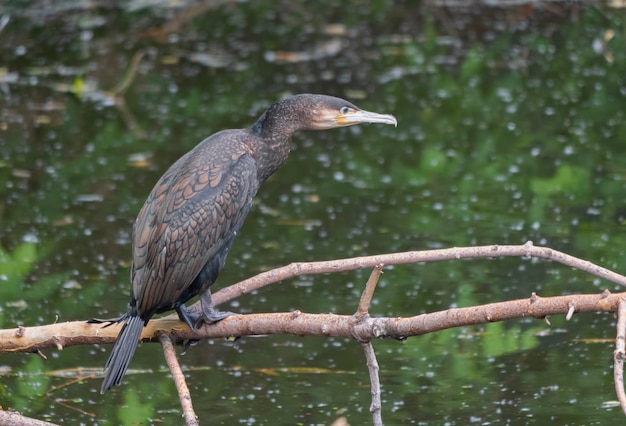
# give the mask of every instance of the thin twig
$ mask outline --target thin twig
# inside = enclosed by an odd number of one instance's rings
[[[124,94],[133,82],[135,79],[139,65],[142,59],[145,55],[147,51],[141,50],[133,55],[131,59],[130,64],[122,80],[113,88],[107,93],[110,97],[116,97]]]
[[[379,367],[371,341],[361,343],[365,356],[370,378],[371,388],[371,393],[372,401],[370,407],[370,412],[372,413],[374,426],[383,426],[381,408],[381,390],[379,376]]]
[[[383,264],[379,264],[374,267],[366,284],[366,286],[361,296],[357,311],[358,314],[367,314],[372,300],[375,289],[381,274],[382,274]]]
[[[614,382],[617,396],[623,411],[626,415],[626,393],[624,389],[624,360],[626,353],[626,300],[622,299],[618,306],[618,314],[616,342],[616,348],[614,352]]]
[[[364,351],[370,379],[372,401],[370,407],[370,411],[372,414],[374,426],[383,426],[381,411],[381,393],[379,375],[379,368],[371,340],[366,341],[361,341],[361,345]],[[384,265],[382,263],[375,266],[371,273],[361,297],[356,313],[357,321],[362,322],[366,321],[369,317],[368,311],[378,282]]]
[[[183,373],[179,363],[171,340],[169,336],[163,333],[159,338],[163,347],[165,358],[168,366],[170,370],[178,392],[181,405],[183,412],[183,417],[187,426],[196,426],[199,424],[193,408],[191,396]]]

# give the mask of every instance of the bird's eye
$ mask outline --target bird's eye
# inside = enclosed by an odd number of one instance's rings
[[[340,111],[343,114],[347,114],[350,110],[351,109],[347,106],[345,106],[341,108]]]

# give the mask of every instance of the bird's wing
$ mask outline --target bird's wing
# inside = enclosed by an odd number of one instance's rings
[[[133,294],[139,314],[146,317],[153,315],[157,310],[168,309],[189,287],[208,261],[225,250],[243,224],[259,185],[255,161],[246,150],[238,149],[218,148],[218,144],[212,144],[204,150],[193,150],[174,164],[156,185],[141,211],[135,224],[134,233],[132,280],[133,284]]]

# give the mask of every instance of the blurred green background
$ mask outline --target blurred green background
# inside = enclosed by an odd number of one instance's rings
[[[399,127],[367,126],[297,135],[289,162],[261,188],[254,207],[234,245],[216,288],[291,262],[457,246],[535,243],[561,250],[618,271],[623,271],[626,174],[626,80],[625,10],[623,2],[514,1],[505,3],[462,1],[146,1],[13,1],[0,2],[0,325],[5,328],[119,315],[128,303],[131,224],[153,185],[170,164],[212,132],[249,126],[271,102],[287,94],[310,92],[343,96],[366,110],[395,114]],[[375,341],[381,372],[385,424],[532,424],[605,425],[625,421],[612,385],[613,316],[581,314],[569,321],[551,317],[552,326],[532,319],[450,330],[401,342]],[[344,415],[351,425],[371,424],[369,379],[360,346],[351,340],[273,336],[242,339],[236,346],[220,340],[202,342],[181,359],[202,424],[325,425]],[[100,379],[89,375],[103,366],[111,346],[75,347],[47,352],[47,362],[34,355],[3,355],[0,359],[0,406],[63,424],[180,424],[179,402],[158,345],[140,346],[123,385],[101,397]],[[525,297],[534,291],[543,296],[621,290],[613,284],[550,262],[511,258],[386,267],[370,313],[383,316],[409,316],[437,310]],[[289,311],[353,313],[369,270],[331,275],[299,277],[233,301],[224,308],[244,313]]]

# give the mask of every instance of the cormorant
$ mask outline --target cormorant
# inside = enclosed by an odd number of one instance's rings
[[[140,211],[133,228],[132,258],[130,303],[125,314],[108,322],[113,323],[124,322],[105,367],[101,394],[120,383],[136,350],[143,328],[154,315],[172,310],[191,328],[219,321],[233,313],[219,311],[213,306],[209,287],[213,284],[225,262],[229,250],[251,207],[253,199],[260,185],[286,161],[290,151],[292,134],[301,130],[323,130],[365,123],[398,124],[394,116],[364,111],[346,100],[325,95],[301,94],[279,100],[272,104],[249,129],[223,130],[208,137],[173,164],[159,180]],[[184,304],[195,295],[200,295],[202,314],[193,314],[187,310]]]

